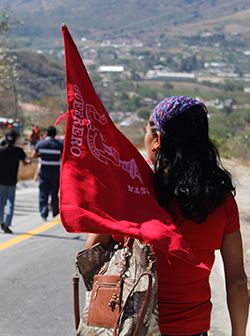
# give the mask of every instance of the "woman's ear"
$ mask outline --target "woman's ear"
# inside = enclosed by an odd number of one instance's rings
[[[160,144],[160,132],[158,131],[156,132],[154,132],[154,142],[153,140],[152,150],[153,152],[157,152],[159,150]]]

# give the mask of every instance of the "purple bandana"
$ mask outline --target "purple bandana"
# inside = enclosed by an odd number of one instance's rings
[[[154,122],[155,125],[158,130],[162,130],[164,127],[167,121],[179,115],[190,107],[197,105],[203,107],[205,111],[207,111],[206,107],[202,102],[197,100],[190,97],[182,96],[175,96],[167,98],[166,98],[159,103],[158,104],[154,109],[151,116],[150,120]]]

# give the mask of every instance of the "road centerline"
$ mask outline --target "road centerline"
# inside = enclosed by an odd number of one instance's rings
[[[0,243],[0,250],[4,250],[12,246],[21,242],[34,236],[51,228],[57,225],[61,222],[60,218],[58,218],[50,222],[44,224],[34,229],[9,240],[2,243]]]

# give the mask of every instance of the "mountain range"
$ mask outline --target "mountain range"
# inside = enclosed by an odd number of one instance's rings
[[[0,0],[0,10],[8,6],[13,12],[16,18],[24,23],[15,28],[13,34],[23,37],[37,37],[41,38],[58,37],[60,33],[60,24],[65,23],[79,36],[93,37],[101,39],[107,36],[135,36],[142,39],[151,38],[162,34],[177,35],[193,35],[208,31],[212,33],[216,32],[237,33],[248,36],[250,32],[250,4],[249,0],[135,0],[33,0]]]

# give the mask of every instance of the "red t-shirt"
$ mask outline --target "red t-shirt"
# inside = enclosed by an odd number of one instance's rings
[[[212,305],[210,300],[211,296],[209,282],[209,276],[200,269],[193,267],[179,259],[164,255],[164,254],[156,250],[157,259],[158,281],[158,292],[159,322],[161,333],[173,336],[180,335],[182,336],[196,334],[208,331],[210,326],[210,318]],[[173,218],[185,239],[189,244],[194,254],[211,269],[215,259],[214,251],[221,248],[224,234],[238,231],[240,226],[238,209],[234,197],[230,194],[226,198],[223,204],[210,215],[204,223],[200,224],[195,223],[189,220],[185,220],[181,215],[178,215],[178,208],[174,205],[173,210],[177,216]]]

